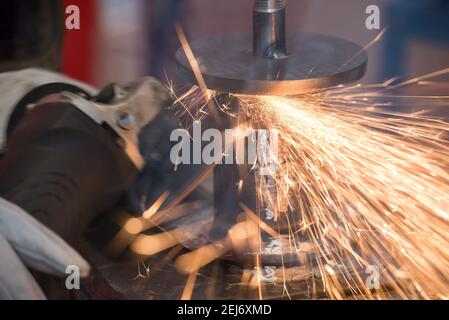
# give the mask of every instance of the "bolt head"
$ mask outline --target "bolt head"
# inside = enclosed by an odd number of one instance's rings
[[[118,110],[116,114],[116,121],[119,127],[120,127],[125,130],[130,130],[134,127],[135,123],[135,118],[133,114],[126,110]]]

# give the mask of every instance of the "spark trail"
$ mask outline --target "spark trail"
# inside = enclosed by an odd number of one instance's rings
[[[232,116],[268,129],[279,129],[279,164],[282,170],[272,174],[277,186],[277,196],[288,201],[288,210],[276,212],[296,221],[290,221],[288,234],[290,246],[299,249],[304,237],[314,244],[315,252],[314,257],[326,295],[330,298],[341,299],[351,297],[376,298],[449,298],[449,146],[447,142],[449,127],[447,122],[426,114],[429,108],[448,108],[449,97],[442,95],[413,95],[397,92],[397,88],[426,86],[437,87],[434,82],[429,82],[433,77],[448,73],[448,69],[399,84],[388,83],[375,85],[330,88],[324,93],[314,93],[297,97],[233,96],[239,101],[240,111]],[[188,114],[197,120],[209,114],[213,92],[206,94],[193,88],[177,102],[181,114]],[[380,290],[374,292],[367,288],[365,270],[373,265],[380,270]],[[413,107],[418,111],[409,112],[401,110],[404,106]],[[227,112],[227,106],[219,105],[220,112]],[[439,83],[439,87],[449,88],[448,83]]]

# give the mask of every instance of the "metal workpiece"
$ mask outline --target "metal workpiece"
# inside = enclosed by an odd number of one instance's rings
[[[200,40],[192,43],[191,47],[207,87],[212,90],[220,92],[253,95],[271,95],[286,96],[303,94],[357,81],[366,73],[367,55],[364,49],[349,41],[335,37],[309,33],[297,33],[287,34],[286,29],[286,0],[255,0],[253,11],[253,34],[226,35]],[[198,83],[190,64],[182,48],[176,54],[178,71],[187,80],[193,83]]]
[[[239,102],[234,94],[249,95],[291,96],[326,90],[339,85],[352,83],[362,78],[366,71],[367,63],[367,53],[363,48],[349,41],[336,37],[311,33],[286,33],[286,0],[255,0],[253,10],[253,34],[243,34],[223,35],[192,42],[190,46],[207,88],[217,92],[216,103],[221,106],[224,98],[231,109],[239,114]],[[258,251],[251,248],[234,253],[231,259],[242,260],[250,266],[258,256],[263,264],[273,266],[291,266],[304,265],[316,259],[313,245],[308,237],[300,232],[295,232],[295,242],[301,243],[301,254],[300,260],[289,236],[291,231],[299,226],[291,226],[288,221],[300,221],[298,216],[302,212],[281,201],[272,201],[278,198],[278,187],[275,175],[265,175],[263,166],[257,165],[219,165],[214,168],[214,222],[209,238],[213,242],[225,238],[229,230],[238,222],[244,206],[258,216],[264,225],[282,235],[278,238],[263,229],[260,234],[260,247]],[[176,54],[178,73],[193,84],[198,84],[195,72],[182,47]],[[237,125],[235,118],[223,113],[220,125],[220,129],[233,128]]]
[[[267,59],[253,55],[251,35],[228,35],[200,40],[191,44],[191,48],[198,62],[204,79],[208,88],[214,91],[253,95],[272,95],[287,96],[307,93],[357,81],[365,74],[367,62],[367,54],[361,47],[344,39],[323,35],[310,33],[288,34],[287,39],[289,51],[288,56],[283,59]],[[196,79],[185,53],[180,49],[177,53],[178,72],[188,81],[196,84]]]
[[[286,17],[285,0],[256,0],[255,3],[253,13],[253,52],[255,56],[270,59],[282,59],[287,56],[286,33]]]

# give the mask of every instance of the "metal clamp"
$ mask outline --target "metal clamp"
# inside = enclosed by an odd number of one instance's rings
[[[162,108],[168,104],[170,98],[165,88],[157,80],[150,78],[145,78],[139,82],[133,84],[122,90],[120,94],[115,96],[110,104],[103,103],[87,100],[75,94],[66,92],[62,94],[62,97],[72,104],[100,125],[107,124],[120,138],[126,153],[138,169],[142,169],[144,165],[144,160],[139,149],[139,134],[143,128],[153,120],[158,115]]]

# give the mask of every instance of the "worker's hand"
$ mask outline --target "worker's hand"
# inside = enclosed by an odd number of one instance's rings
[[[86,277],[89,273],[90,268],[87,262],[63,240],[20,208],[12,203],[0,198],[0,299],[45,299],[45,296],[35,280],[25,266],[42,272],[59,276],[68,276],[65,272],[68,265],[73,265],[79,268],[81,277]]]

